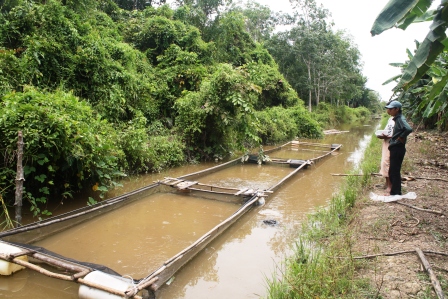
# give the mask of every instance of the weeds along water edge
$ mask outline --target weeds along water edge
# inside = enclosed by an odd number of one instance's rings
[[[377,290],[366,281],[356,278],[356,268],[362,266],[362,261],[352,259],[354,258],[351,233],[347,226],[356,216],[352,209],[356,201],[362,199],[367,189],[373,185],[371,173],[377,172],[381,158],[381,140],[377,138],[372,138],[366,149],[361,163],[348,174],[364,174],[360,176],[347,176],[338,192],[334,194],[329,205],[320,209],[309,216],[304,222],[294,245],[293,254],[286,259],[267,280],[267,299],[306,298],[374,298]],[[385,115],[380,123],[383,128],[388,119]]]

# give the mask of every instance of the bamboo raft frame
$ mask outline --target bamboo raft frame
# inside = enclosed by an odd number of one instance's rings
[[[217,194],[238,196],[251,197],[255,196],[262,197],[267,197],[268,195],[264,193],[272,193],[272,191],[262,190],[257,190],[246,188],[238,188],[224,187],[213,185],[200,183],[196,181],[191,181],[175,178],[167,177],[161,181],[157,181],[158,183],[170,186],[175,188],[179,190],[185,190],[198,191]],[[200,188],[195,188],[192,186],[197,186]],[[221,191],[215,191],[219,189]]]
[[[340,149],[343,145],[337,144],[326,144],[292,141],[264,152],[269,154],[287,147],[296,148],[302,146],[308,146],[329,149],[323,155],[304,161],[282,179],[266,190],[255,190],[247,188],[231,188],[199,183],[196,178],[224,169],[242,162],[242,158],[238,158],[222,164],[200,171],[175,178],[168,177],[163,180],[117,197],[98,203],[91,207],[86,207],[41,221],[0,233],[0,243],[10,244],[21,249],[20,253],[8,254],[0,253],[0,259],[60,280],[70,281],[125,298],[145,299],[149,297],[137,295],[142,291],[146,290],[155,296],[155,292],[183,266],[215,238],[219,235],[253,207],[257,202],[273,193],[282,185],[301,170],[331,154]],[[141,194],[164,187],[182,190],[187,190],[244,197],[247,201],[233,214],[174,256],[163,263],[160,267],[144,278],[135,283],[124,292],[84,279],[85,276],[96,269],[72,260],[43,253],[12,243],[7,240],[22,232],[31,232],[51,225],[57,226],[66,222],[72,226],[93,218],[99,213],[106,212],[138,199]],[[58,269],[62,269],[72,274],[62,274],[50,271],[33,263],[20,259],[21,255],[39,261]],[[289,164],[292,159],[274,159],[273,164]],[[26,243],[34,242],[46,236],[29,236]],[[50,232],[51,235],[67,228],[67,224],[61,227],[57,227]],[[88,215],[86,219],[76,219]]]

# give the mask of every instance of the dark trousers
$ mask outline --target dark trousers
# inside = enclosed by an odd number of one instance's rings
[[[389,178],[392,185],[390,195],[401,195],[401,173],[400,175],[402,163],[406,152],[405,144],[398,144],[400,145],[395,145],[389,148],[390,153],[390,157]]]

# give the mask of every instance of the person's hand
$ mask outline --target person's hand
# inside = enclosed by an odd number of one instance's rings
[[[383,132],[382,135],[378,135],[376,136],[380,139],[387,139],[388,137],[386,134],[385,136]]]

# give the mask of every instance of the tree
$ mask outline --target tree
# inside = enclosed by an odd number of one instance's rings
[[[212,27],[208,31],[206,38],[209,41],[213,41],[216,46],[216,56],[218,61],[221,62],[230,63],[235,66],[240,66],[251,61],[250,53],[256,48],[256,45],[248,33],[245,28],[244,16],[240,13],[231,11],[224,14],[216,19]]]
[[[180,6],[182,6],[187,5],[192,7],[193,8],[199,8],[205,15],[208,18],[215,14],[219,14],[219,11],[222,6],[232,3],[232,0],[175,0],[175,3]]]
[[[320,101],[329,100],[344,104],[361,95],[366,80],[361,73],[360,53],[355,44],[342,31],[334,33],[331,29],[331,24],[327,21],[328,11],[319,6],[312,0],[295,1],[301,10],[295,16],[297,20],[294,26],[288,31],[275,34],[266,42],[266,46],[275,58],[282,72],[302,98],[307,100],[309,112],[313,105],[318,105]]]
[[[296,0],[292,2],[296,10],[297,24],[295,28],[291,32],[291,36],[294,40],[296,46],[297,55],[300,56],[306,68],[307,75],[308,107],[311,112],[312,102],[313,80],[312,73],[316,71],[316,67],[320,62],[322,56],[320,55],[325,51],[322,46],[323,44],[320,39],[324,37],[328,29],[326,19],[328,15],[328,11],[322,8],[317,6],[315,0]]]
[[[271,35],[279,21],[279,18],[272,12],[268,6],[265,6],[255,2],[249,1],[244,8],[236,7],[232,8],[232,10],[241,12],[245,17],[245,21],[246,29],[249,33],[252,39],[256,42],[262,42],[265,40],[269,39]]]
[[[166,3],[166,0],[112,0],[121,8],[127,10],[142,10],[146,8],[147,7],[151,7],[157,5],[162,5]]]

